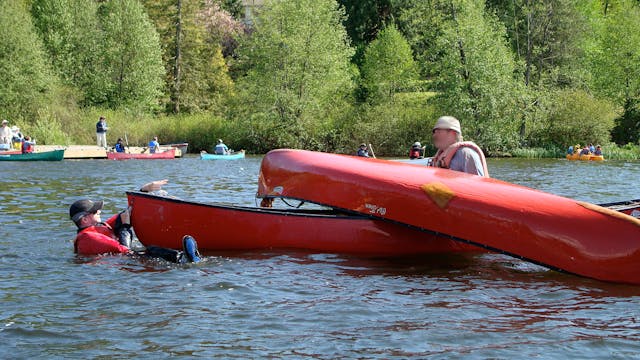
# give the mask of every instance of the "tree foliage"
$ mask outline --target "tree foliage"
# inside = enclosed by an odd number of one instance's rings
[[[361,72],[362,76],[362,82],[367,91],[369,99],[375,102],[381,102],[392,98],[393,94],[397,92],[401,89],[407,87],[407,83],[417,80],[417,68],[409,45],[395,25],[390,25],[379,33],[377,39],[370,43],[366,50]]]
[[[344,14],[333,0],[284,0],[267,2],[257,18],[252,35],[239,48],[246,73],[242,80],[242,104],[249,113],[245,117],[256,120],[248,127],[257,126],[256,122],[269,122],[278,133],[275,137],[269,130],[263,139],[259,133],[254,141],[262,143],[269,142],[271,146],[283,146],[304,147],[311,146],[314,135],[327,121],[331,121],[333,108],[347,105],[344,101],[353,88],[353,71],[349,61],[353,53],[342,23]]]
[[[136,0],[110,0],[102,5],[99,11],[99,19],[104,33],[102,41],[105,51],[98,55],[102,61],[101,66],[107,78],[103,91],[106,100],[104,105],[115,107],[120,106],[141,109],[152,109],[157,108],[163,83],[162,81],[164,73],[159,38],[154,26],[149,19],[142,5]]]
[[[161,37],[165,70],[166,108],[173,113],[217,110],[225,98],[233,93],[233,83],[228,73],[228,68],[222,52],[231,54],[235,47],[236,37],[243,32],[243,26],[226,11],[222,9],[218,1],[210,0],[191,0],[169,1],[146,0],[145,5]]]
[[[101,40],[102,35],[97,16],[97,3],[83,0],[34,0],[31,9],[35,24],[42,39],[54,69],[60,78],[67,84],[76,87],[81,93],[85,105],[105,103],[106,99],[105,94],[101,91],[107,82],[102,66],[100,54],[104,53]]]
[[[41,41],[37,34],[27,7],[23,0],[0,0],[0,38],[0,114],[5,118],[17,118],[28,119],[34,117],[40,109],[48,104],[52,93],[58,81],[48,64],[47,58]]]
[[[456,116],[462,122],[464,134],[479,142],[488,150],[502,150],[517,144],[518,118],[518,100],[523,93],[520,84],[514,77],[517,67],[511,53],[506,45],[504,28],[493,18],[483,11],[483,2],[479,0],[453,0],[449,9],[450,20],[444,28],[443,36],[438,39],[443,58],[437,66],[438,76],[436,85],[440,93],[436,98],[437,103],[444,114]]]

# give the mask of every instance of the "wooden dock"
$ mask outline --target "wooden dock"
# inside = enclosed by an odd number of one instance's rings
[[[35,145],[35,151],[39,152],[49,151],[57,149],[65,149],[64,159],[107,159],[107,151],[103,148],[93,145],[70,145],[66,146],[58,145]],[[144,147],[127,147],[127,152],[132,153],[142,153],[144,149],[148,152],[148,148]],[[183,157],[180,149],[176,148],[175,157]],[[171,149],[171,147],[161,146],[160,151]]]

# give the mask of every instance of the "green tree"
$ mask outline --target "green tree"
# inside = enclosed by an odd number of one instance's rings
[[[88,105],[106,102],[105,94],[99,89],[103,89],[107,81],[100,63],[100,54],[104,51],[101,47],[101,32],[98,25],[97,12],[97,4],[91,1],[79,0],[34,0],[31,9],[35,24],[44,42],[47,52],[58,75],[66,84],[74,86],[82,92],[84,103]]]
[[[448,9],[450,20],[444,28],[438,43],[439,50],[442,54],[442,59],[436,67],[437,77],[434,82],[439,93],[435,100],[442,112],[459,118],[463,126],[463,133],[488,150],[503,150],[517,145],[521,115],[519,100],[524,96],[521,84],[514,78],[517,68],[516,64],[506,44],[505,31],[494,17],[485,14],[483,2],[479,0],[452,0]]]
[[[48,104],[53,91],[58,81],[48,66],[42,42],[38,36],[24,1],[10,0],[0,0],[0,35],[0,106],[0,112],[3,118],[20,118],[32,121],[38,110]]]
[[[286,146],[308,148],[317,146],[315,136],[347,106],[345,100],[352,92],[354,71],[349,62],[353,52],[349,45],[347,35],[342,23],[344,15],[334,0],[283,0],[279,1],[267,1],[256,20],[254,31],[246,41],[240,45],[239,51],[246,74],[242,80],[240,104],[250,112],[241,117],[249,121],[246,125],[251,141],[262,147]]]
[[[106,97],[106,105],[113,107],[121,106],[144,109],[152,109],[157,107],[161,94],[164,71],[162,61],[159,37],[144,8],[137,0],[110,0],[102,5],[99,10],[101,27],[104,32],[103,38],[104,50],[102,54],[98,54],[103,61],[102,65],[108,80],[103,90]]]
[[[589,143],[610,143],[610,133],[614,126],[614,119],[616,115],[615,106],[606,100],[598,99],[582,90],[557,90],[547,99],[549,111],[548,120],[544,129],[531,138],[536,140],[535,145],[548,147],[549,145],[561,148],[578,143],[582,144]]]
[[[435,75],[433,65],[439,62],[442,54],[438,46],[438,39],[443,35],[445,23],[449,17],[447,9],[450,8],[447,0],[394,0],[395,11],[398,15],[396,21],[400,30],[404,35],[410,45],[422,76],[429,78]]]
[[[220,6],[219,1],[209,0],[189,0],[167,1],[146,0],[145,5],[159,32],[162,44],[165,69],[165,79],[167,94],[167,109],[173,113],[216,110],[233,91],[233,83],[228,73],[228,67],[222,53],[226,48],[231,53],[235,44],[235,37],[243,31],[242,25]]]
[[[585,1],[570,0],[489,0],[486,5],[496,13],[506,28],[509,41],[518,61],[524,61],[523,77],[526,85],[542,86],[546,85],[566,87],[575,84],[579,84],[583,75],[579,68],[581,62],[575,60],[583,57],[582,45],[587,32],[588,25],[587,20],[578,7]]]
[[[378,102],[391,99],[394,93],[398,92],[401,88],[406,88],[407,84],[417,79],[417,68],[413,58],[410,46],[399,31],[395,25],[390,25],[380,32],[378,37],[367,47],[361,71],[362,77],[362,82],[367,91],[369,99]]]
[[[347,17],[343,21],[348,34],[356,50],[354,58],[354,62],[359,65],[361,64],[366,46],[378,36],[378,34],[392,18],[392,0],[338,0],[338,3],[345,9]]]
[[[589,48],[588,56],[591,66],[593,87],[598,95],[605,97],[624,109],[622,116],[616,120],[616,127],[614,131],[614,141],[623,144],[630,141],[635,142],[640,137],[639,130],[638,104],[640,104],[640,6],[637,2],[629,0],[611,1],[604,4],[597,4],[601,6],[600,18],[594,18],[592,24],[597,39],[594,46]]]

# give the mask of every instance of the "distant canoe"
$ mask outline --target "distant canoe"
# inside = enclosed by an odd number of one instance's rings
[[[604,161],[604,159],[603,155],[594,155],[590,154],[584,155],[580,155],[579,153],[575,153],[571,155],[567,154],[566,157],[567,160],[571,160],[592,161]]]
[[[240,150],[240,151],[227,155],[212,154],[206,153],[200,153],[200,156],[202,160],[234,160],[241,159],[245,158],[245,152],[244,150]]]
[[[130,153],[108,152],[106,157],[111,160],[118,160],[139,159],[143,160],[160,159],[175,159],[175,150],[173,148],[162,152],[150,153]]]
[[[41,152],[27,153],[23,154],[19,152],[10,151],[8,152],[0,152],[0,161],[59,161],[63,160],[64,154],[65,149],[56,150]]]

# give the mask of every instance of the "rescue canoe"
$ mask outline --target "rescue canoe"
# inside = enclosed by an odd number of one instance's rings
[[[635,284],[640,284],[640,219],[593,204],[578,201],[490,178],[481,177],[445,169],[417,166],[395,162],[316,152],[283,149],[269,152],[262,161],[259,179],[258,197],[284,197],[304,200],[417,228],[423,231],[456,240],[473,244],[520,258],[557,270],[606,281]]]
[[[212,154],[204,152],[199,153],[202,160],[236,160],[245,158],[245,150],[240,150],[240,151],[225,155],[216,154]]]
[[[189,234],[197,238],[199,249],[211,251],[282,249],[300,249],[332,253],[345,253],[365,255],[395,255],[483,251],[477,247],[434,236],[417,230],[370,218],[331,210],[276,209],[238,206],[216,203],[202,203],[152,195],[139,192],[127,192],[128,202],[132,209],[132,224],[139,239],[144,245],[153,245],[177,249],[182,249],[181,239],[183,234]]]
[[[129,153],[111,152],[107,152],[107,158],[111,160],[120,160],[139,159],[143,160],[160,159],[175,159],[175,150],[176,149],[172,148],[162,152],[150,153]]]
[[[0,152],[0,161],[59,161],[63,160],[64,156],[64,149],[40,152],[26,153],[24,154],[18,151],[10,151]]]

